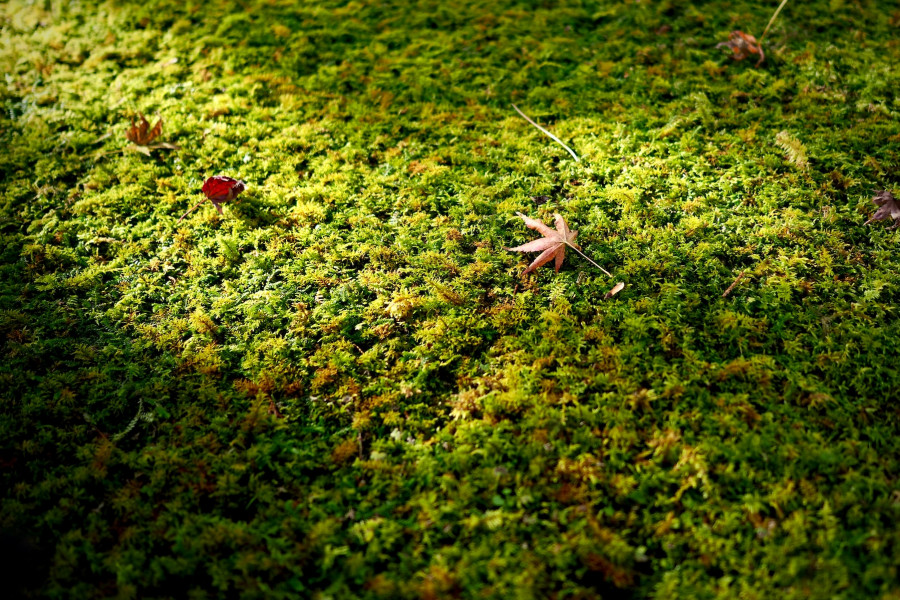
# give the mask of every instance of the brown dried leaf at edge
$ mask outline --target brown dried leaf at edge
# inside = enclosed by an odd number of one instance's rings
[[[730,48],[733,54],[732,57],[736,60],[743,60],[753,55],[758,55],[759,59],[756,64],[757,68],[765,59],[765,55],[761,44],[757,41],[755,37],[739,30],[735,30],[730,33],[729,41],[717,44],[716,48]]]
[[[890,191],[886,190],[876,191],[875,197],[872,200],[875,205],[879,207],[875,214],[863,224],[866,225],[876,221],[892,218],[896,221],[889,229],[894,229],[900,226],[900,206]]]
[[[126,132],[126,139],[139,146],[146,146],[161,134],[162,130],[162,118],[159,119],[151,130],[150,124],[142,113],[138,113],[139,122],[135,124],[135,117],[130,117],[131,125]]]
[[[565,246],[570,244],[573,248],[580,249],[575,242],[578,232],[569,230],[565,221],[559,213],[554,214],[556,230],[552,229],[540,221],[526,216],[521,213],[515,213],[525,221],[526,226],[541,233],[544,237],[507,250],[521,252],[542,252],[526,269],[522,275],[530,273],[555,258],[555,268],[558,272],[563,263],[565,256]]]

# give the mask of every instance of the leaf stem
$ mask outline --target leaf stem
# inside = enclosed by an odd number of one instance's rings
[[[568,242],[565,242],[567,246],[571,247],[574,250],[580,255],[593,265],[598,268],[602,271],[608,276],[612,277],[611,273],[610,273],[601,266],[588,257],[576,247],[572,244]]]
[[[197,208],[207,200],[203,199],[195,205],[182,215],[177,224],[181,222],[188,214]]]
[[[558,143],[569,152],[576,162],[579,162],[580,160],[576,153],[551,132],[539,125],[531,119],[514,104],[512,104],[513,108],[528,122],[542,132]]]

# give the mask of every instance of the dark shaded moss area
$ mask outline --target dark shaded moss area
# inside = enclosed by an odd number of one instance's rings
[[[759,34],[776,3],[608,2],[152,2],[9,2],[2,5],[0,123],[0,525],[12,550],[4,568],[31,594],[55,598],[899,598],[900,554],[900,376],[898,372],[899,235],[879,223],[866,227],[874,189],[897,189],[900,133],[900,12],[889,2],[790,2],[765,40],[768,60],[758,70],[714,48],[733,28]],[[611,280],[573,254],[557,276],[549,267],[520,280],[527,258],[504,250],[533,238],[514,212],[550,220],[555,211],[567,218],[587,254],[615,273]],[[249,189],[220,217],[209,204],[177,224],[207,176],[242,177]],[[181,149],[129,152],[123,130],[136,111],[164,118],[163,140]],[[512,102],[549,127],[583,158],[578,162],[514,114]],[[602,296],[619,279],[628,286],[611,300]]]

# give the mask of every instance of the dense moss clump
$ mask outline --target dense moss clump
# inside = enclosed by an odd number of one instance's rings
[[[0,103],[0,395],[0,541],[13,551],[3,567],[25,595],[64,598],[900,598],[900,376],[898,370],[899,233],[869,219],[875,190],[897,190],[900,134],[900,14],[872,1],[790,2],[764,40],[766,60],[759,68],[715,47],[737,29],[760,35],[775,2],[398,2],[179,1],[61,2],[13,0],[0,5]],[[531,257],[505,250],[534,238],[515,212],[549,221],[556,211],[565,217],[586,254],[613,272],[612,280],[573,253],[557,275],[550,267],[520,278]],[[248,189],[220,215],[208,204],[178,223],[207,176],[240,177]],[[137,113],[164,120],[157,147],[137,152],[124,133]],[[573,147],[580,163],[514,113],[512,102]],[[628,285],[611,299],[603,296],[619,279]]]

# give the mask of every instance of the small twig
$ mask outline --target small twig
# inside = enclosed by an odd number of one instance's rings
[[[601,266],[588,257],[576,247],[569,242],[565,242],[567,246],[571,247],[574,250],[580,255],[587,260],[593,265],[598,268],[602,271],[607,275],[612,277],[611,273],[610,273]]]
[[[744,271],[741,271],[737,277],[725,291],[722,295],[723,298],[727,297],[740,280],[744,277]]]
[[[265,291],[268,287],[275,274],[277,273],[278,269],[277,267],[272,270],[272,271],[267,278],[265,283],[261,291]]]
[[[782,1],[772,16],[766,27],[764,31],[758,40],[760,44],[771,26],[778,15],[787,2],[787,0],[782,0]]]
[[[576,162],[581,161],[574,151],[565,144],[556,136],[552,133],[539,125],[531,119],[514,104],[512,104],[513,108],[527,121],[532,125],[558,143],[569,152]]]

